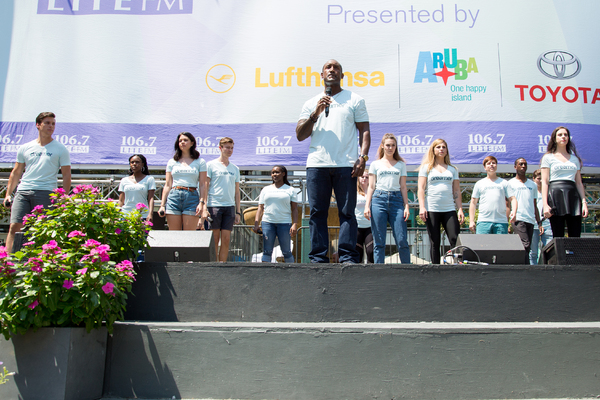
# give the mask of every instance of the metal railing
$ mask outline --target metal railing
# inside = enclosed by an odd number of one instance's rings
[[[253,225],[236,225],[233,229],[230,241],[230,247],[228,261],[237,262],[261,262],[263,244],[262,234],[257,234],[252,231]],[[408,228],[408,242],[411,255],[411,263],[416,264],[431,264],[429,238],[425,228]],[[292,238],[292,252],[296,263],[310,263],[308,256],[310,249],[309,226],[303,226],[298,229],[297,235]],[[391,229],[388,229],[386,237],[386,263],[400,263],[395,243],[393,238]],[[337,238],[339,234],[339,227],[329,227],[329,257],[337,252]],[[449,244],[444,234],[442,242],[442,246],[449,249]],[[277,257],[277,262],[283,262],[283,257]]]

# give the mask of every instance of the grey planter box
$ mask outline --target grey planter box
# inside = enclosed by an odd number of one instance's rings
[[[0,387],[1,396],[3,400],[15,399],[76,400],[94,400],[102,397],[107,341],[107,331],[105,327],[87,333],[86,328],[41,328],[35,332],[31,331],[23,335],[15,335],[8,341],[0,337],[0,359],[9,372],[15,372],[14,376],[9,377],[9,382]]]

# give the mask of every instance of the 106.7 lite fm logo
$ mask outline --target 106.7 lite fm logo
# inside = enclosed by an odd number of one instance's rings
[[[457,48],[448,48],[441,52],[421,51],[418,58],[414,80],[414,83],[422,83],[426,81],[430,83],[438,83],[438,78],[442,79],[444,86],[448,86],[448,81],[451,77],[456,82],[450,85],[450,89],[452,93],[452,101],[472,101],[474,95],[486,92],[488,86],[462,84],[471,74],[479,73],[475,57],[463,58],[459,58]]]

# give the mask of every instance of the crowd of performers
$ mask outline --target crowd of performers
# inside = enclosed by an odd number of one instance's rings
[[[410,215],[407,186],[407,165],[399,153],[397,138],[393,133],[385,133],[376,152],[376,159],[366,168],[371,141],[368,115],[364,99],[356,94],[341,87],[342,67],[336,60],[328,60],[321,71],[326,90],[305,102],[296,129],[298,141],[311,139],[306,168],[307,193],[310,212],[310,263],[330,263],[328,220],[332,191],[337,204],[340,227],[336,260],[342,263],[361,263],[365,254],[368,263],[384,263],[388,223],[391,228],[401,263],[411,263],[411,258],[407,238],[407,221]],[[538,264],[539,250],[554,237],[563,237],[567,228],[568,237],[580,237],[582,221],[588,213],[581,175],[582,163],[567,128],[560,126],[553,131],[539,169],[533,173],[533,180],[527,179],[527,160],[519,158],[514,161],[516,176],[508,181],[497,176],[497,159],[490,154],[482,162],[487,176],[475,183],[469,207],[469,229],[476,234],[507,234],[511,228],[520,238],[532,264]],[[208,162],[200,157],[195,137],[190,132],[181,132],[175,140],[173,157],[168,163],[158,214],[165,217],[170,230],[212,229],[218,261],[227,261],[232,226],[241,222],[240,169],[230,161],[234,148],[234,141],[226,136],[219,141],[219,157]],[[58,170],[62,173],[64,190],[69,191],[71,184],[70,158],[66,147],[52,138],[56,123],[54,113],[44,112],[36,118],[38,138],[20,147],[10,177],[3,205],[12,207],[6,247],[12,249],[15,233],[22,229],[22,218],[37,206],[49,207],[49,194],[56,188]],[[440,264],[441,228],[445,231],[451,247],[455,247],[461,225],[465,221],[457,167],[452,165],[448,145],[443,138],[432,142],[418,170],[418,193],[419,217],[426,225],[431,245],[431,263]],[[298,191],[289,184],[286,166],[278,165],[271,169],[272,184],[261,189],[253,231],[263,234],[264,250],[261,261],[271,262],[276,237],[286,262],[294,262],[290,241],[298,231]],[[142,217],[151,221],[156,185],[143,155],[137,153],[129,158],[129,174],[120,181],[118,203],[124,212],[135,211],[139,202],[147,205]]]

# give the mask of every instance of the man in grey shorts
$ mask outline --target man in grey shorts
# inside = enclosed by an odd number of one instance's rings
[[[71,187],[71,166],[69,153],[65,146],[52,138],[56,126],[55,114],[48,112],[43,112],[36,117],[36,127],[38,131],[38,138],[23,145],[17,150],[17,160],[10,176],[4,202],[4,206],[12,206],[9,231],[6,242],[6,250],[12,253],[15,234],[23,228],[23,217],[31,212],[33,208],[39,205],[47,208],[50,204],[50,194],[57,186],[57,175],[60,167],[63,178],[63,187],[68,194]],[[11,205],[11,195],[16,187],[17,191]]]

